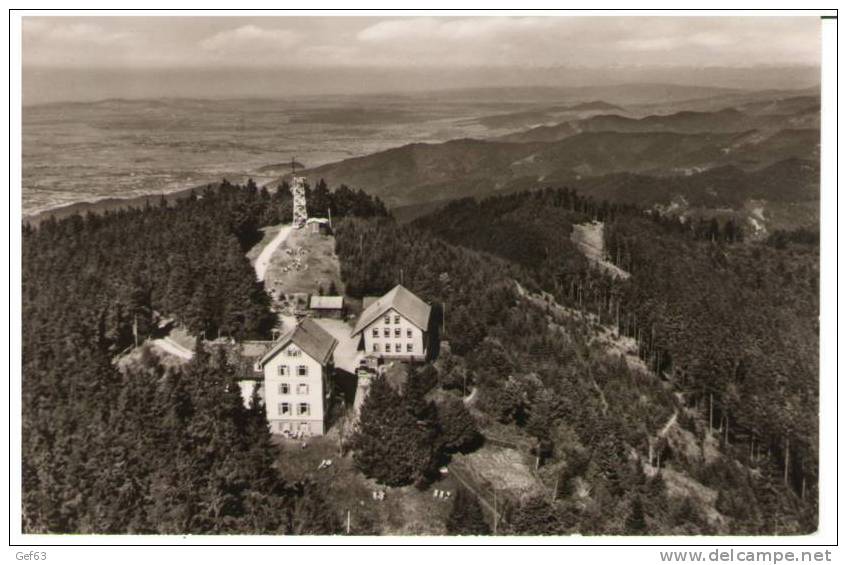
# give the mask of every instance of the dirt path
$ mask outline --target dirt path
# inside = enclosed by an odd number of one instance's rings
[[[586,257],[590,261],[603,270],[615,277],[623,279],[628,279],[631,274],[621,269],[606,259],[604,236],[604,224],[601,222],[595,221],[583,224],[574,224],[571,239]]]
[[[193,352],[187,349],[167,338],[158,339],[152,340],[153,345],[163,350],[168,353],[185,360],[190,360],[193,356]]]
[[[676,423],[678,416],[678,410],[674,408],[674,411],[672,415],[657,435],[657,437],[661,438],[666,436],[671,427]]]
[[[257,280],[264,281],[266,272],[273,254],[288,237],[292,229],[291,225],[283,226],[274,238],[262,251],[258,257],[254,265],[257,276]]]

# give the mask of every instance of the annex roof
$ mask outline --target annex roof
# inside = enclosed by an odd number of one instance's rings
[[[312,309],[332,309],[339,310],[343,308],[343,296],[318,296],[316,295],[311,297],[309,307]]]
[[[323,365],[328,363],[338,342],[334,337],[309,318],[305,318],[293,328],[281,336],[270,350],[258,361],[259,369],[272,359],[290,343],[294,343],[308,355]]]
[[[386,312],[393,309],[406,318],[417,327],[425,331],[428,327],[431,310],[430,305],[423,301],[410,291],[401,285],[397,285],[385,295],[369,305],[362,313],[351,335],[354,336],[360,333]]]

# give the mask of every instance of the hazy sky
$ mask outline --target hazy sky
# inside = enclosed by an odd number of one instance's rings
[[[479,85],[483,87],[492,73],[509,73],[511,69],[543,75],[546,69],[621,69],[690,67],[818,66],[820,62],[820,20],[816,17],[517,17],[169,17],[24,17],[23,22],[23,61],[25,83],[28,73],[43,77],[46,69],[61,69],[65,78],[74,71],[89,72],[150,70],[159,72],[184,69],[193,72],[240,69],[290,69],[317,73],[334,69],[346,82],[359,75],[403,77],[404,73],[480,73]],[[57,80],[55,96],[61,98],[62,87],[73,79]],[[382,85],[375,78],[374,89]]]

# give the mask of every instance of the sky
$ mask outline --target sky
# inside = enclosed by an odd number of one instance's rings
[[[240,91],[233,82],[264,73],[291,72],[292,79],[311,81],[313,92],[438,88],[438,81],[458,82],[460,86],[481,86],[528,82],[541,84],[591,81],[588,77],[625,71],[623,76],[672,77],[678,69],[716,68],[817,67],[820,63],[820,20],[815,17],[583,17],[567,16],[511,17],[230,17],[26,17],[22,25],[24,98],[82,99],[96,97],[98,87],[107,84],[111,96],[116,83],[126,82],[126,94],[156,95],[155,84],[138,85],[144,73],[156,78],[163,95],[179,95],[181,89],[194,96],[187,80],[184,89],[161,78],[184,72],[211,86],[216,81],[222,95]],[[292,85],[295,94],[309,94],[308,85]],[[264,95],[259,79],[256,96]],[[267,90],[279,90],[277,82]]]

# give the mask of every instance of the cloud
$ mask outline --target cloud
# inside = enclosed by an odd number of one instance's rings
[[[479,17],[447,20],[429,17],[420,17],[400,20],[390,20],[374,24],[360,31],[357,35],[358,40],[369,42],[404,41],[424,40],[433,42],[442,40],[455,41],[484,41],[540,30],[549,29],[553,24],[550,18],[528,17],[524,18],[504,17]]]
[[[672,65],[741,65],[783,63],[816,63],[820,44],[816,40],[820,24],[815,18],[645,17],[471,17],[457,18],[411,17],[376,22],[356,33],[357,44],[373,50],[376,63],[389,64],[405,61],[423,65],[454,66],[561,66]]]
[[[59,23],[49,23],[42,20],[35,20],[28,18],[23,19],[22,29],[25,40],[47,42],[51,42],[55,44],[71,44],[110,45],[126,43],[134,39],[134,33],[126,31],[110,31],[99,25],[79,22],[63,24]]]
[[[624,50],[641,51],[666,51],[680,46],[680,40],[676,38],[666,37],[655,37],[653,38],[635,39],[621,40],[616,43],[618,47]]]
[[[297,45],[301,39],[299,33],[285,29],[267,29],[254,25],[245,25],[237,28],[220,32],[201,41],[199,46],[204,50],[214,52],[234,53],[278,51],[289,49]]]
[[[96,67],[238,68],[255,67],[422,69],[495,69],[594,68],[661,66],[721,66],[738,67],[775,64],[817,64],[820,59],[820,20],[812,17],[651,17],[501,16],[358,18],[346,17],[29,17],[23,19],[24,65]]]
[[[418,17],[382,21],[371,25],[359,31],[355,37],[356,43],[370,54],[369,60],[374,64],[384,66],[411,64],[426,66],[499,66],[519,64],[532,65],[543,64],[557,55],[550,50],[551,39],[562,27],[562,18],[524,17],[488,17],[446,18]]]

